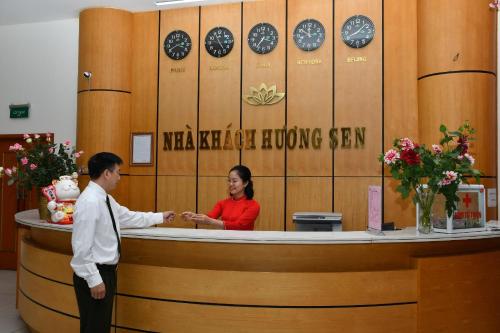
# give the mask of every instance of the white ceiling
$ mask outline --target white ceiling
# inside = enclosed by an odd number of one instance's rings
[[[154,0],[0,0],[0,25],[7,25],[38,22],[77,18],[81,10],[92,7],[110,7],[124,9],[133,12],[148,11],[152,11],[161,9],[214,4],[220,3],[239,2],[242,0],[199,0],[201,1],[185,4],[174,4],[168,7],[157,7]]]

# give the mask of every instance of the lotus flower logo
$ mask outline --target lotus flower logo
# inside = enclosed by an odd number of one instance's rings
[[[281,101],[284,97],[286,93],[276,93],[276,85],[272,85],[269,89],[263,82],[257,90],[255,87],[250,87],[250,95],[243,95],[243,100],[249,104],[257,106],[262,105],[270,105],[275,104]]]

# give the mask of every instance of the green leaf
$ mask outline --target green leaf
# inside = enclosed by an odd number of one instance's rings
[[[445,125],[443,124],[441,124],[440,127],[440,132],[445,133],[446,133],[447,129]]]

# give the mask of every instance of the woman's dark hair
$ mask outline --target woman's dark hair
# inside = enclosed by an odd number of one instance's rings
[[[106,170],[114,171],[115,166],[123,163],[122,159],[118,156],[112,153],[108,152],[101,152],[94,155],[89,159],[88,164],[88,170],[90,179],[94,180],[100,177],[102,173]]]
[[[236,171],[238,175],[243,181],[244,183],[248,182],[247,186],[245,187],[244,192],[246,196],[248,199],[252,199],[254,195],[253,184],[252,180],[251,179],[251,172],[249,168],[243,165],[236,165],[228,172]]]

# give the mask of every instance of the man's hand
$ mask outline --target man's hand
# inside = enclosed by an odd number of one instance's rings
[[[171,211],[166,211],[164,212],[163,213],[163,221],[164,223],[173,222],[173,221],[175,217],[175,212]]]
[[[102,299],[105,297],[106,291],[105,285],[103,282],[98,285],[94,287],[90,288],[90,290],[92,298],[97,299]]]

